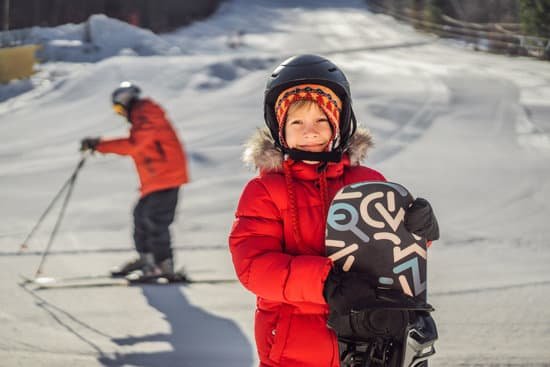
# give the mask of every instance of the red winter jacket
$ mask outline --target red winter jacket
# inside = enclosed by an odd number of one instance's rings
[[[325,255],[324,237],[326,216],[329,203],[339,189],[350,183],[371,180],[385,180],[383,176],[375,170],[359,165],[371,143],[370,136],[363,130],[357,131],[347,156],[340,163],[329,163],[325,173],[317,173],[317,166],[288,160],[284,162],[269,140],[268,133],[260,132],[249,146],[248,157],[260,170],[260,175],[249,182],[244,189],[236,211],[236,217],[229,239],[230,248],[236,273],[243,285],[257,296],[257,309],[255,317],[255,336],[261,367],[274,366],[287,367],[339,367],[337,336],[327,326],[328,307],[322,295],[324,282],[332,265],[331,261]]]
[[[147,99],[137,101],[131,110],[130,119],[132,124],[129,137],[109,140],[102,139],[95,149],[100,153],[113,153],[121,155],[130,155],[134,160],[141,184],[140,191],[142,197],[152,192],[178,187],[189,181],[185,154],[177,135],[166,117],[162,108],[151,100]]]

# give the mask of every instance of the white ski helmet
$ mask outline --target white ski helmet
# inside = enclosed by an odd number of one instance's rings
[[[113,106],[121,106],[127,113],[133,103],[140,97],[141,91],[139,87],[129,81],[124,81],[120,83],[119,87],[114,90],[112,94],[112,102]]]

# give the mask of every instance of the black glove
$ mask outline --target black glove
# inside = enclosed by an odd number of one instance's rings
[[[414,298],[405,294],[400,290],[395,289],[391,289],[377,288],[376,291],[376,298],[377,306],[383,306],[387,308],[400,308],[419,309],[423,309],[427,311],[432,311],[433,307],[422,300]]]
[[[428,201],[422,198],[416,198],[411,205],[406,211],[404,221],[405,228],[410,232],[411,232],[430,241],[433,241],[439,239],[439,228],[438,223],[432,208]]]
[[[406,295],[400,290],[392,289],[378,288],[372,285],[373,281],[371,277],[363,273],[349,272],[342,272],[336,271],[333,267],[326,280],[324,286],[323,294],[331,311],[334,311],[341,315],[346,315],[352,310],[361,310],[371,308],[404,308],[417,309],[421,308],[429,310],[431,306],[422,301]]]
[[[375,293],[375,289],[371,284],[368,276],[362,273],[350,272],[338,272],[333,268],[325,281],[323,294],[331,310],[343,315],[347,314],[350,310],[355,308],[360,305],[374,301],[376,297]]]
[[[80,151],[83,152],[89,150],[94,151],[100,140],[100,138],[98,137],[87,137],[81,140],[81,142]]]

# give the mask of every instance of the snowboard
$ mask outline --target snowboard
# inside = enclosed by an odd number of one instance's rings
[[[420,237],[407,231],[403,224],[406,209],[413,201],[412,195],[402,186],[396,183],[375,181],[352,184],[342,188],[333,199],[328,211],[326,241],[326,255],[333,260],[335,266],[346,272],[360,272],[370,275],[374,283],[380,287],[400,290],[406,295],[425,301],[427,285],[427,262],[426,239]]]
[[[190,278],[183,273],[177,271],[172,277],[160,276],[155,276],[139,277],[130,275],[125,277],[113,277],[109,275],[97,275],[69,277],[44,277],[30,278],[22,276],[22,285],[31,285],[34,290],[73,288],[113,287],[120,286],[124,287],[146,285],[158,285],[179,284],[183,285],[200,284],[213,284],[232,283],[237,281],[236,279],[212,278],[198,279]]]
[[[326,255],[332,259],[336,270],[363,273],[372,287],[378,289],[407,295],[394,302],[381,302],[372,307],[352,311],[347,316],[331,312],[327,323],[337,334],[340,346],[341,366],[373,366],[396,367],[427,366],[427,359],[435,353],[434,343],[437,338],[436,324],[428,313],[434,310],[427,302],[427,240],[409,232],[404,225],[405,210],[413,203],[413,198],[406,188],[396,183],[388,182],[370,181],[347,185],[337,192],[329,207],[326,226]]]

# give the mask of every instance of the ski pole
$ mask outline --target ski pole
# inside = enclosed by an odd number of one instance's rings
[[[60,211],[56,222],[53,230],[48,241],[46,248],[42,254],[41,260],[35,273],[35,278],[41,274],[43,266],[47,256],[49,253],[55,237],[59,228],[70,199],[76,180],[78,174],[85,162],[88,155],[84,154],[78,164],[76,168],[70,178],[67,193],[65,197]]]
[[[48,241],[46,248],[43,253],[38,267],[35,273],[35,278],[41,274],[43,265],[46,259],[46,257],[49,253],[55,237],[59,228],[70,199],[74,186],[77,176],[85,161],[87,156],[85,154],[81,159],[75,170],[71,176],[70,179],[66,196],[65,197],[53,230]]]
[[[39,219],[33,227],[32,229],[20,246],[19,253],[20,253],[27,249],[29,240],[30,240],[43,221],[54,205],[70,183],[72,178],[69,178],[63,185],[59,191],[55,196],[46,209],[42,214]]]
[[[20,246],[19,253],[21,253],[28,248],[28,242],[32,237],[43,221],[47,215],[51,210],[55,204],[69,185],[73,182],[73,178],[81,168],[83,165],[87,156],[84,154],[71,175],[62,186],[40,217],[24,240]]]

